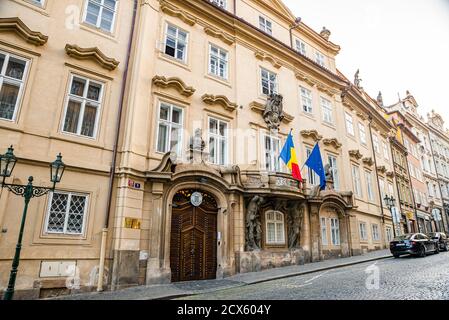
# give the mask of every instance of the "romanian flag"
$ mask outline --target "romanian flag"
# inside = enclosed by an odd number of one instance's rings
[[[293,178],[294,178],[302,182],[302,177],[300,171],[296,153],[291,132],[290,132],[288,136],[285,144],[281,152],[280,157],[288,167],[291,170]]]

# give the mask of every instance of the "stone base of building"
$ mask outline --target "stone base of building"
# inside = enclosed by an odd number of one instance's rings
[[[310,253],[302,249],[283,251],[276,252],[260,250],[248,252],[236,252],[236,272],[241,273],[256,272],[268,269],[297,265],[302,265],[310,261]]]
[[[113,290],[120,289],[132,286],[135,286],[139,284],[139,251],[131,250],[114,250],[114,254],[111,285]]]

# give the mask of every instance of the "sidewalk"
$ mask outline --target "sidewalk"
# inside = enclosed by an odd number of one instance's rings
[[[175,283],[163,285],[140,286],[114,291],[96,292],[52,298],[52,300],[143,300],[168,299],[185,296],[208,293],[226,289],[249,285],[262,282],[327,270],[391,257],[391,252],[387,249],[368,253],[364,255],[345,258],[322,261],[303,265],[271,269],[258,272],[239,274],[224,279]]]

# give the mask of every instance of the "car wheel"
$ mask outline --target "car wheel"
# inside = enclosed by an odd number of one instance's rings
[[[439,244],[436,244],[434,253],[437,254],[441,253],[440,252]]]
[[[418,250],[418,257],[424,257],[426,256],[426,252],[424,246],[420,246],[420,248]]]
[[[449,251],[449,243],[446,243],[445,246],[444,251],[447,251],[445,252]]]
[[[393,254],[394,259],[395,258],[399,258],[401,256],[398,254]]]

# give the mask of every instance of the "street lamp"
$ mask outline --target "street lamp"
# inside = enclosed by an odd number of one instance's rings
[[[393,223],[393,227],[394,237],[397,237],[396,222],[400,223],[397,221],[399,217],[397,216],[397,212],[393,212],[393,210],[391,210],[395,207],[396,199],[392,196],[390,196],[390,198],[387,194],[383,199],[386,206],[389,209],[392,216]]]
[[[17,160],[13,153],[14,149],[11,145],[5,154],[0,156],[0,176],[2,179],[1,188],[6,188],[15,194],[24,197],[24,206],[19,234],[14,257],[12,264],[8,286],[5,292],[4,300],[12,300],[14,293],[15,283],[19,264],[23,233],[25,224],[28,206],[30,199],[36,197],[40,197],[55,190],[56,184],[60,182],[65,169],[61,154],[58,155],[56,160],[50,164],[50,180],[53,184],[52,188],[44,187],[36,187],[32,185],[33,180],[32,176],[28,177],[28,185],[9,184],[5,183],[5,179],[11,176]]]

